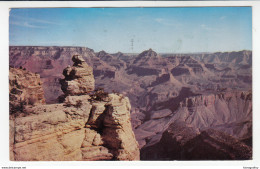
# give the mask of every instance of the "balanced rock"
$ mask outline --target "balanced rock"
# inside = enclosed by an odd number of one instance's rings
[[[57,104],[40,104],[31,106],[24,110],[26,112],[24,116],[16,116],[10,119],[10,128],[9,132],[10,136],[10,160],[19,161],[78,161],[101,160],[139,160],[140,156],[139,147],[132,129],[130,119],[130,110],[131,106],[128,98],[118,94],[108,94],[103,91],[95,92],[92,96],[85,93],[92,91],[94,87],[94,80],[92,70],[85,62],[81,56],[73,56],[74,65],[65,69],[63,73],[65,77],[62,82],[66,97],[63,103]],[[10,86],[18,86],[29,85],[27,81],[16,84],[22,79],[13,81],[13,76],[10,80]],[[24,76],[17,74],[22,78],[26,77],[28,81],[32,83],[37,82],[34,76]],[[93,95],[99,96],[94,98]],[[33,95],[38,93],[30,93]]]
[[[74,63],[72,67],[70,66],[64,69],[63,74],[66,77],[60,81],[62,90],[66,96],[71,95],[82,95],[87,94],[93,91],[94,89],[95,82],[94,78],[93,71],[92,67],[88,66],[88,65],[81,56],[77,55],[72,56],[72,60]]]

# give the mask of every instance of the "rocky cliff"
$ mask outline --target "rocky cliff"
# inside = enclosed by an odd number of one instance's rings
[[[97,99],[100,93],[93,93],[93,82],[84,84],[79,83],[79,79],[93,79],[93,74],[90,68],[82,62],[82,58],[74,55],[73,59],[74,65],[71,69],[67,68],[64,70],[65,80],[64,84],[67,80],[74,84],[72,88],[70,85],[63,86],[66,96],[63,103],[59,104],[40,104],[32,106],[28,106],[24,109],[25,115],[10,118],[10,159],[17,161],[71,161],[78,160],[82,161],[89,160],[139,160],[139,151],[138,144],[133,133],[130,120],[130,112],[131,106],[128,98],[120,94],[103,94],[101,99]],[[92,91],[90,96],[85,94]],[[26,77],[29,81],[31,76]],[[83,88],[78,89],[82,84]],[[39,76],[36,77],[39,81]],[[84,86],[88,84],[91,86]]]
[[[141,157],[142,160],[205,160],[247,160],[252,159],[252,147],[246,144],[240,140],[233,137],[232,136],[220,131],[212,129],[207,129],[200,132],[199,130],[189,125],[184,122],[176,121],[169,126],[167,130],[163,134],[161,140],[157,143],[151,146],[143,148],[141,151],[142,156]]]
[[[22,113],[24,106],[28,105],[45,104],[44,91],[43,93],[42,83],[40,79],[40,75],[38,74],[32,73],[24,69],[20,68],[16,69],[14,68],[10,68],[9,71],[9,98],[10,112],[12,115],[16,113]]]
[[[137,128],[136,132],[141,148],[141,159],[146,160],[216,160],[232,160],[251,159],[252,155],[252,95],[250,91],[246,92],[240,91],[235,92],[222,92],[215,94],[206,94],[187,97],[177,102],[180,104],[174,104],[175,99],[154,106],[162,109],[154,111],[144,124]]]
[[[197,137],[201,132],[211,129],[224,133],[221,136],[227,135],[239,141],[245,143],[252,148],[252,103],[250,90],[252,89],[252,51],[223,52],[211,53],[167,54],[157,53],[151,49],[147,50],[138,54],[117,53],[113,54],[106,53],[105,51],[97,52],[87,48],[81,47],[20,47],[10,46],[10,65],[17,67],[22,66],[33,72],[38,72],[41,76],[47,103],[57,103],[56,99],[62,92],[59,78],[63,80],[62,71],[67,65],[71,65],[64,73],[68,76],[63,79],[66,84],[62,86],[64,88],[68,98],[80,95],[80,91],[88,91],[87,87],[82,90],[76,87],[86,79],[92,79],[90,75],[70,78],[73,73],[72,69],[78,69],[71,60],[71,54],[80,54],[87,64],[92,67],[95,80],[96,87],[104,88],[105,91],[116,93],[124,93],[129,99],[131,103],[131,120],[132,126],[141,149],[142,159],[147,160],[156,158],[144,155],[149,153],[148,149],[160,142],[164,134],[168,129],[172,125],[176,126],[178,119],[189,127],[183,131],[198,131],[199,133],[191,136],[198,138],[206,138],[206,134],[201,137]],[[77,89],[79,94],[70,92],[70,89]],[[223,149],[229,149],[229,146],[224,146]],[[98,110],[103,108],[97,107],[93,108]],[[181,137],[176,137],[179,141]],[[204,141],[198,143],[204,144]],[[100,102],[100,97],[97,97]]]
[[[70,57],[77,54],[82,56],[92,68],[93,66],[92,61],[90,64],[90,60],[97,60],[99,63],[99,59],[95,55],[94,51],[91,49],[83,47],[50,47],[32,46],[28,47],[24,46],[14,46],[9,48],[9,52],[10,60],[9,64],[17,69],[21,66],[32,72],[40,74],[43,85],[44,93],[47,103],[57,103],[57,97],[62,94],[61,85],[60,87],[59,79],[63,78],[62,73],[63,69],[68,65],[72,65],[73,63]]]

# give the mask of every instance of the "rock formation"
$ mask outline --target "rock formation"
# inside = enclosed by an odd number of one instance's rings
[[[93,74],[93,69],[89,66],[87,64],[84,59],[80,56],[79,55],[75,55],[71,58],[74,63],[72,67],[68,66],[68,67],[64,69],[63,74],[66,77],[60,81],[62,90],[66,96],[69,95],[82,95],[87,94],[94,90],[95,84],[95,82]]]
[[[65,68],[64,73],[65,79],[63,89],[66,95],[64,102],[60,104],[41,104],[34,106],[26,107],[25,111],[27,115],[20,117],[21,116],[10,119],[10,159],[17,161],[67,161],[106,160],[139,160],[139,151],[138,144],[133,133],[130,120],[130,112],[131,106],[128,98],[120,94],[110,94],[106,95],[100,100],[95,99],[97,94],[87,95],[87,93],[93,90],[93,74],[91,69],[84,62],[80,56],[73,56],[74,65],[70,68]],[[80,85],[83,80],[92,82],[86,84],[82,84],[84,88],[80,88]],[[91,80],[85,80],[89,78]]]
[[[42,85],[39,74],[32,73],[28,71],[21,68],[17,69],[13,68],[9,68],[9,96],[10,110],[11,114],[18,112],[20,112],[21,113],[23,108],[27,105],[44,104],[45,102],[43,90]]]
[[[105,91],[117,93],[124,93],[129,99],[131,103],[131,123],[142,152],[142,159],[149,160],[149,156],[145,157],[150,148],[160,142],[164,133],[171,124],[175,124],[179,118],[186,125],[193,127],[201,132],[208,129],[212,129],[219,131],[252,147],[252,100],[250,99],[252,94],[252,51],[223,52],[211,53],[189,53],[185,54],[163,53],[157,53],[151,49],[143,51],[139,54],[131,53],[120,53],[110,54],[103,51],[95,53],[92,49],[81,47],[19,47],[15,46],[10,48],[10,65],[17,67],[22,66],[31,71],[39,73],[42,81],[47,103],[57,103],[56,97],[63,93],[58,79],[62,78],[62,71],[65,66],[72,65],[71,56],[76,53],[81,55],[88,65],[93,67],[93,73],[95,77],[95,84],[97,88],[104,88]],[[98,111],[101,115],[104,107],[94,104],[93,111]],[[73,94],[66,97],[71,99]],[[95,124],[90,121],[90,124]]]
[[[244,160],[252,158],[252,96],[251,92],[243,92],[221,92],[217,94],[212,94],[195,96],[184,98],[182,100],[173,99],[169,102],[153,106],[162,108],[151,114],[150,119],[137,128],[135,132],[141,147],[141,160],[214,160],[218,159],[225,160]],[[175,105],[175,101],[180,104]],[[171,112],[165,108],[170,108]],[[156,115],[156,119],[152,118]]]
[[[201,132],[193,127],[182,122],[175,122],[170,125],[168,129],[164,132],[160,141],[152,146],[146,147],[142,149],[142,155],[141,159],[146,160],[208,160],[247,160],[252,159],[252,148],[239,140],[223,132],[218,131],[213,129],[208,129]]]

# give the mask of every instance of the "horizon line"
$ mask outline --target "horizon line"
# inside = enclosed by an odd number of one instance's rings
[[[144,51],[151,49],[157,53],[162,54],[194,54],[211,53],[220,53],[233,52],[250,51],[252,52],[252,49],[243,49],[239,50],[225,51],[213,51],[211,52],[207,51],[201,52],[203,51],[199,52],[156,52],[154,49],[150,48],[147,49],[140,52],[124,52],[120,51],[114,52],[108,52],[103,49],[99,51],[95,51],[95,50],[86,46],[73,46],[67,45],[61,46],[63,45],[57,46],[59,45],[52,45],[54,46],[50,45],[51,46],[45,45],[34,45],[36,46],[32,45],[9,45],[9,47],[66,47],[83,48],[87,48],[94,51],[94,53],[98,53],[99,52],[104,51],[109,54],[115,54],[121,52],[119,53],[132,54],[138,54],[143,52]]]

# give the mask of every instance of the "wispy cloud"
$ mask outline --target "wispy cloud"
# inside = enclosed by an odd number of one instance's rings
[[[155,21],[159,23],[161,23],[165,20],[162,18],[155,18]]]
[[[38,28],[42,29],[47,28],[47,27],[35,25],[31,24],[27,22],[20,22],[10,21],[10,24],[24,27],[31,28]]]
[[[222,16],[218,19],[223,20],[227,17],[226,16]]]
[[[181,24],[175,21],[163,18],[155,18],[154,21],[160,24],[167,26],[181,26]]]
[[[57,25],[62,25],[61,23],[52,21],[45,20],[39,19],[29,17],[25,17],[14,15],[9,16],[17,20],[18,19],[24,21],[36,23],[46,24]]]
[[[209,26],[205,24],[201,24],[200,27],[205,30],[214,30],[214,28],[210,27]]]

